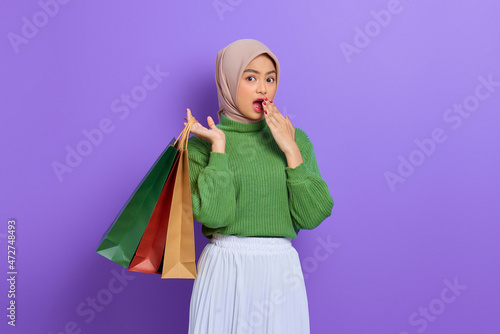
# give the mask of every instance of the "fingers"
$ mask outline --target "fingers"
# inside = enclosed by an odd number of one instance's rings
[[[274,128],[276,125],[276,119],[274,118],[269,105],[269,101],[266,101],[266,104],[263,103],[264,115],[264,117],[268,125]]]
[[[188,122],[183,122],[184,126],[188,126],[187,125],[191,119],[192,118],[193,118],[191,111],[189,108],[186,108],[186,110],[187,116],[183,118]],[[193,120],[193,125],[197,123],[199,122],[197,120]]]
[[[264,104],[263,103],[264,110],[268,112],[264,114],[267,123],[272,130],[280,128],[289,133],[294,140],[295,138],[295,129],[291,121],[288,116],[284,117],[275,105],[273,101],[269,100]]]
[[[210,128],[213,129],[215,126],[215,124],[211,116],[208,116],[207,118],[207,122]]]
[[[266,119],[275,124],[285,124],[289,125],[285,118],[280,112],[277,108],[272,100],[265,101],[266,103],[267,104],[263,104],[264,110],[267,111],[267,115],[265,112],[266,118]]]
[[[284,119],[284,118],[277,108],[272,100],[265,101],[266,104],[264,105],[263,103],[264,110],[267,111],[267,114],[277,118]]]
[[[270,103],[271,101],[270,100],[266,98],[266,99],[267,100],[263,101],[262,106],[264,110],[264,114],[267,115],[271,114],[270,113],[270,107],[271,103]]]
[[[183,124],[186,125],[190,123],[191,121],[191,126],[196,125],[194,124],[199,123],[192,115],[191,111],[188,107],[186,110],[187,114],[187,116],[183,118],[188,122]]]

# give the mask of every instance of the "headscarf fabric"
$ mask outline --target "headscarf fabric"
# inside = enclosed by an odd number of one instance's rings
[[[215,77],[217,87],[219,106],[218,117],[220,123],[222,112],[231,119],[245,123],[254,123],[261,120],[252,120],[243,115],[237,108],[237,90],[239,85],[239,81],[245,69],[254,58],[262,54],[267,54],[273,59],[276,69],[276,85],[278,85],[280,72],[280,66],[277,58],[266,45],[254,39],[241,39],[233,42],[219,51],[216,58]]]

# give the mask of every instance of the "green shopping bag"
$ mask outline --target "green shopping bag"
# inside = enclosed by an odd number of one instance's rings
[[[177,147],[177,142],[174,137],[169,145],[163,152],[150,169],[120,212],[104,234],[96,251],[97,253],[122,266],[128,268],[142,237],[170,172],[178,151]],[[183,131],[180,136],[185,132]]]

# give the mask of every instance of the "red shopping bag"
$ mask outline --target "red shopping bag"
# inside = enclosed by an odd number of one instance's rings
[[[166,237],[174,187],[174,183],[179,159],[179,153],[177,153],[171,171],[163,188],[161,194],[152,214],[135,254],[128,269],[129,271],[133,271],[147,273],[160,274],[159,269],[163,259]]]

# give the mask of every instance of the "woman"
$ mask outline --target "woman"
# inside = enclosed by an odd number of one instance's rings
[[[306,291],[298,254],[291,242],[301,229],[314,229],[332,213],[333,201],[327,185],[321,177],[315,157],[313,146],[303,130],[293,127],[289,118],[283,116],[273,102],[279,82],[280,66],[276,56],[261,42],[251,39],[242,39],[234,42],[219,51],[216,60],[216,79],[220,109],[218,113],[219,124],[215,125],[211,116],[207,117],[208,129],[197,122],[190,128],[193,135],[188,142],[189,165],[194,219],[202,223],[202,233],[211,240],[204,249],[198,261],[198,271],[191,298],[189,324],[189,333],[288,333],[309,333],[309,317]],[[188,108],[186,121],[193,116]]]

